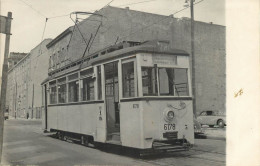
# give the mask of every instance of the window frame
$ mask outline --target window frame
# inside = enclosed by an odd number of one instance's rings
[[[66,76],[67,78],[67,84],[66,82],[67,86],[67,94],[68,98],[67,96],[68,100],[67,98],[68,103],[76,103],[81,101],[80,98],[80,81],[79,72],[76,72],[72,73]],[[69,84],[73,82],[76,82],[76,85],[78,81],[78,91],[77,94],[78,92],[77,97],[78,100],[76,101],[70,101],[70,97],[69,93],[70,89],[69,88]],[[79,75],[77,76],[79,77],[69,80],[69,76],[71,76],[75,74]]]
[[[80,99],[80,101],[84,101],[84,102],[87,101],[92,101],[96,100],[96,93],[95,86],[97,79],[95,76],[95,67],[90,67],[85,69],[80,71],[79,74],[79,81],[80,85],[79,87],[80,95],[79,93]],[[83,80],[85,79],[91,79],[93,82],[93,95],[94,95],[93,99],[89,99],[89,100],[87,98],[91,96],[87,96],[86,94],[86,99],[87,100],[84,100],[84,90],[83,92],[84,87]],[[81,72],[84,72],[88,70],[92,70],[92,73],[89,75],[81,75]],[[87,91],[88,93],[88,88]]]
[[[121,89],[121,93],[120,91],[122,98],[126,99],[124,98],[135,98],[139,96],[138,91],[138,81],[137,66],[136,57],[132,58],[122,59],[121,62],[121,77],[122,77],[120,81],[121,81],[122,86]],[[133,62],[134,74],[134,96],[130,97],[124,97],[123,82],[124,84],[123,78],[124,80],[123,75],[123,64],[131,63],[132,62]]]
[[[58,96],[57,101],[58,104],[63,104],[68,102],[68,93],[67,80],[67,76],[64,76],[57,79],[57,92]],[[65,85],[65,101],[64,102],[60,102],[59,93],[60,86],[63,86],[61,85]],[[65,83],[64,81],[60,82],[59,81],[59,80],[64,79],[65,77]]]
[[[176,91],[176,87],[173,89],[174,93],[174,95],[167,95],[170,97],[186,97],[191,95],[190,92],[191,94],[190,90],[190,86],[188,85],[190,85],[188,73],[188,68],[180,67],[165,67],[159,66],[161,67],[157,67],[157,71],[158,77],[157,76],[158,80],[157,79],[158,83],[159,93],[158,91],[160,97],[161,96],[167,96],[165,95],[161,95],[160,88],[160,83],[159,78],[160,80],[159,75],[159,69],[165,68],[166,69],[173,69],[175,74],[175,69],[185,69],[187,74],[186,79],[187,77],[187,89],[188,93],[187,91],[188,95],[186,96],[182,96],[176,95],[179,93],[177,92]]]
[[[189,97],[191,96],[190,87],[190,82],[188,73],[189,69],[190,68],[184,67],[172,67],[159,65],[158,67],[155,63],[152,67],[152,65],[148,66],[144,66],[140,65],[138,68],[140,69],[140,76],[137,78],[140,79],[140,85],[142,86],[141,89],[141,93],[143,97]],[[176,70],[174,69],[185,69],[187,72],[187,81],[188,95],[182,96],[178,96],[176,92],[176,90],[174,87],[174,95],[161,95],[160,89],[159,70],[159,69],[163,69],[161,68],[167,68]],[[153,68],[155,71],[157,87],[157,95],[144,95],[143,90],[143,81],[142,72],[142,68]]]
[[[57,80],[55,79],[50,81],[49,81],[48,85],[49,83],[49,92],[50,90],[49,95],[49,103],[52,104],[57,104],[58,103],[57,99],[58,100],[57,85]],[[57,94],[53,95],[55,97],[55,101],[53,103],[52,99],[51,94],[52,96],[52,88],[55,87],[56,88],[56,92],[55,93]],[[55,82],[55,84],[51,85],[52,82]]]

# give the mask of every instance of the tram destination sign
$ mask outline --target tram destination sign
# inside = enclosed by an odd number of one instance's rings
[[[154,55],[153,54],[152,59],[153,64],[166,65],[177,65],[177,56],[173,55]]]

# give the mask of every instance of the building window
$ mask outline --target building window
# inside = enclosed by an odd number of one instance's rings
[[[66,96],[67,92],[66,83],[66,77],[59,79],[58,80],[58,85],[59,83],[58,88],[58,102],[61,103],[66,103]]]
[[[101,66],[98,66],[97,69],[97,83],[98,89],[97,87],[98,95],[98,100],[101,100],[102,98],[102,88],[101,84],[102,86],[101,79]]]
[[[50,89],[50,104],[56,104],[57,102],[57,92],[56,81],[53,81],[49,83]]]
[[[157,82],[157,78],[156,71],[154,67],[142,67],[142,78],[143,94],[145,96],[157,96],[158,94]]]
[[[134,61],[122,64],[122,74],[123,90],[123,97],[135,97],[135,81],[134,66],[134,62],[132,62]]]
[[[78,73],[74,73],[76,74],[73,74],[69,76],[68,77],[68,82],[69,80],[68,87],[68,101],[71,102],[75,102],[79,101],[79,86]]]

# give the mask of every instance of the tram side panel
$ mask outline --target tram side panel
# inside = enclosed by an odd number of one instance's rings
[[[142,139],[141,135],[142,131],[142,118],[140,117],[142,113],[140,105],[141,102],[139,101],[134,101],[130,102],[121,102],[120,105],[120,127],[121,141],[123,146],[138,148],[142,147],[141,141]]]
[[[57,113],[58,112],[57,107],[51,106],[48,107],[47,118],[47,127],[48,131],[51,131],[51,129],[58,129],[57,126],[57,121],[58,123],[57,118],[58,118]]]
[[[143,149],[147,149],[151,148],[154,141],[172,140],[169,138],[164,138],[163,134],[167,132],[177,132],[177,138],[173,139],[181,139],[185,138],[189,143],[194,144],[194,136],[193,119],[192,104],[192,100],[184,101],[180,102],[180,100],[170,101],[171,100],[165,101],[160,100],[154,101],[142,101],[122,102],[120,103],[121,111],[120,109],[121,126],[120,128],[122,145],[125,146],[138,148]],[[169,110],[173,110],[175,115],[174,120],[170,122],[165,122],[165,113]],[[174,128],[168,126],[168,124],[173,124]],[[180,109],[180,103],[182,103],[182,109]],[[185,103],[185,108],[183,108],[183,103]],[[181,110],[173,109],[171,108],[178,108]]]
[[[106,137],[105,136],[105,116],[104,118],[105,113],[103,108],[104,108],[103,104],[85,104],[83,105],[72,105],[56,106],[52,106],[48,108],[48,130],[52,129],[81,134],[93,136],[95,141],[104,142]]]

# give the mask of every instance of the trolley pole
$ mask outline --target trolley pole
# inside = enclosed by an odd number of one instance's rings
[[[8,59],[9,49],[11,30],[11,25],[12,13],[10,12],[8,12],[8,17],[6,17],[0,16],[1,18],[0,23],[1,23],[0,27],[1,26],[0,32],[6,34],[5,43],[4,57],[4,61],[2,71],[2,80],[1,91],[0,112],[0,164],[1,162],[2,155],[3,139],[4,121],[5,104],[6,100],[7,81],[8,65]],[[3,26],[4,25],[6,26]]]
[[[195,55],[194,51],[195,53],[194,40],[194,1],[196,0],[190,0],[190,6],[191,22],[191,53],[192,69],[192,86],[193,102],[193,111],[195,118],[196,116],[196,89],[195,72]]]

